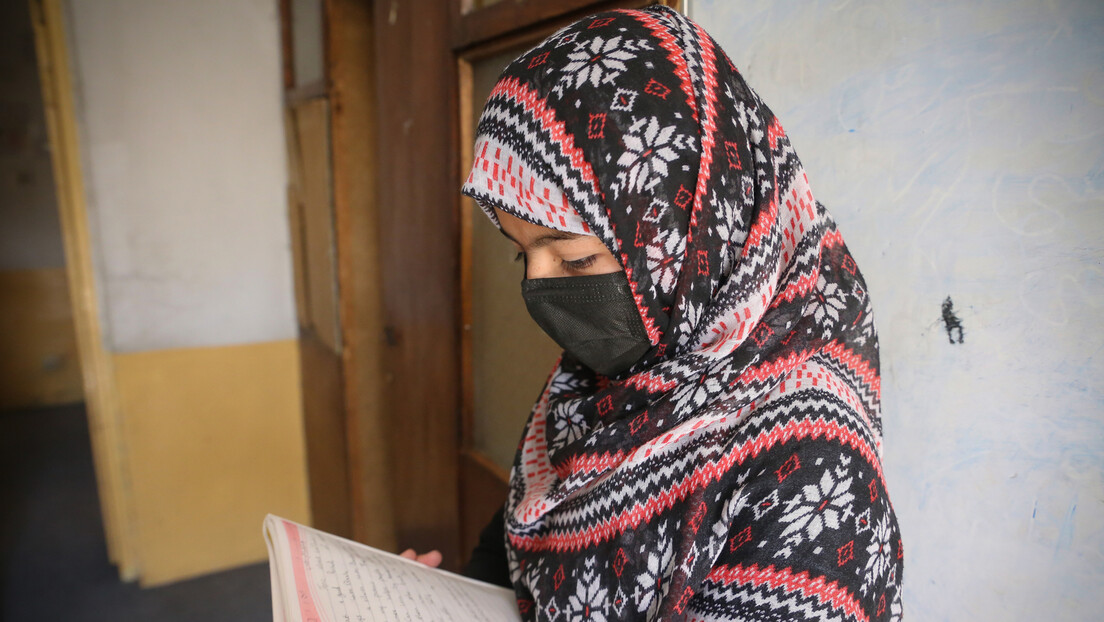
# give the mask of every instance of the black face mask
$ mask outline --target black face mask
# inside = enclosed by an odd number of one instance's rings
[[[644,355],[651,345],[635,304],[630,287],[624,271],[600,275],[522,280],[522,294],[529,312],[538,325],[557,343],[585,365],[602,375],[616,375],[628,369]]]

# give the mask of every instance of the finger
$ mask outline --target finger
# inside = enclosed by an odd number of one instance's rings
[[[431,567],[437,568],[441,564],[443,557],[439,551],[433,550],[417,557],[417,561]]]
[[[400,553],[400,556],[406,559],[413,560],[417,560],[417,555],[414,549],[410,548]]]

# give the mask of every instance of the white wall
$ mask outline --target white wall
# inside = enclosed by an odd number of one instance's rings
[[[277,0],[68,0],[71,35],[93,239],[97,257],[105,329],[111,349],[121,352],[291,339],[296,333],[286,206],[286,176]]]
[[[1092,0],[825,1],[695,0],[692,15],[717,39],[783,123],[806,166],[816,196],[832,210],[869,283],[881,332],[886,472],[906,544],[906,620],[1099,620],[1104,604],[1104,252],[1104,3]],[[964,327],[964,343],[949,343],[940,308],[948,296]]]

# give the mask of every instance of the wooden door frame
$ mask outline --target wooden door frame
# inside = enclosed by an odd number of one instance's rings
[[[455,68],[450,47],[450,6],[440,0],[377,1],[374,5],[377,108],[377,202],[379,209],[379,249],[383,310],[388,438],[391,450],[392,506],[398,546],[441,550],[449,569],[458,568],[456,449],[459,399],[458,286],[458,219],[453,207],[454,148]]]
[[[326,86],[331,102],[331,121],[334,213],[340,296],[339,305],[342,338],[343,391],[346,414],[346,440],[352,533],[357,540],[388,550],[395,547],[394,521],[391,503],[390,448],[387,442],[386,407],[384,396],[383,329],[379,243],[379,217],[377,161],[375,19],[372,0],[324,0]]]
[[[65,266],[91,441],[94,466],[109,558],[117,567],[122,581],[133,581],[140,572],[133,510],[127,480],[120,405],[111,357],[104,344],[101,330],[95,270],[92,257],[83,168],[75,106],[65,14],[60,0],[29,0],[39,72],[65,256]]]
[[[393,455],[394,516],[399,547],[442,550],[448,568],[457,569],[468,551],[462,551],[462,513],[461,474],[467,463],[490,475],[482,480],[490,486],[499,481],[504,494],[503,473],[462,457],[459,447],[470,439],[471,371],[466,365],[471,346],[464,327],[467,312],[463,306],[470,252],[462,247],[470,231],[470,206],[466,207],[458,190],[467,171],[470,135],[463,135],[462,96],[470,93],[470,61],[547,32],[589,14],[616,8],[640,7],[654,2],[635,0],[508,0],[474,11],[470,0],[410,0],[404,3],[375,2],[377,81],[378,173],[379,235],[386,360],[388,418]],[[663,3],[682,6],[674,0]]]
[[[375,59],[376,19],[373,0],[322,0],[323,79],[309,84],[296,85],[290,0],[280,0],[283,80],[287,108],[308,100],[325,99],[329,105],[331,188],[336,257],[339,328],[339,352],[333,352],[300,323],[304,389],[304,410],[308,468],[312,474],[312,514],[326,526],[378,548],[392,549],[395,545],[390,486],[390,464],[383,391],[382,342],[376,155],[376,82]],[[303,307],[304,298],[297,275],[297,307]],[[311,398],[306,384],[322,384]],[[289,135],[289,154],[296,151]]]

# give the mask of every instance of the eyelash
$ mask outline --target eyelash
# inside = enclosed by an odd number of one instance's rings
[[[573,261],[564,261],[563,263],[567,264],[572,270],[583,270],[591,266],[596,261],[597,255],[592,255]]]
[[[586,269],[593,265],[597,258],[597,255],[592,255],[577,260],[569,261],[563,261],[570,269],[578,271]],[[515,262],[522,262],[525,258],[524,252],[518,252],[514,259]]]

